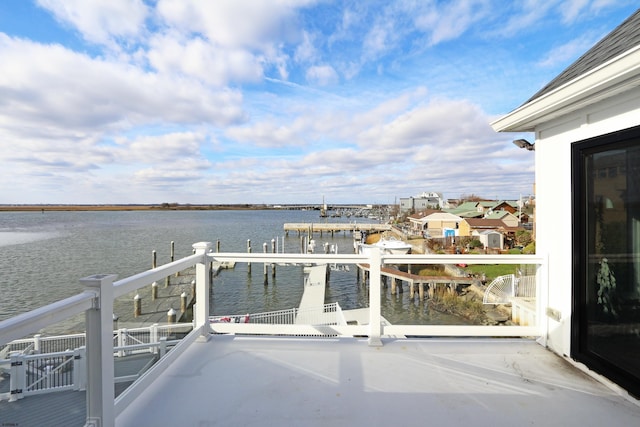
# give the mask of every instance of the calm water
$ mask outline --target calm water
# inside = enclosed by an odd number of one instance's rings
[[[263,243],[278,239],[280,248],[284,234],[283,225],[288,222],[321,222],[317,211],[284,211],[267,210],[257,211],[47,212],[43,213],[7,212],[0,213],[0,320],[50,303],[81,292],[80,278],[99,273],[116,273],[121,279],[150,268],[153,249],[157,252],[158,266],[170,261],[170,242],[175,241],[175,259],[192,254],[192,243],[203,241],[220,242],[222,251],[245,252],[248,238],[254,252],[261,252]],[[218,315],[271,311],[296,307],[301,299],[303,275],[301,267],[277,267],[277,278],[264,287],[262,265],[255,263],[250,276],[245,263],[238,263],[235,269],[222,271],[214,280],[212,295],[212,313]],[[463,323],[458,319],[429,311],[424,304],[401,297],[391,296],[383,294],[383,315],[393,323]],[[326,294],[326,303],[338,301],[343,309],[368,307],[367,290],[357,285],[355,267],[348,271],[332,271],[330,284]],[[320,249],[323,242],[338,244],[340,253],[353,253],[353,244],[351,235],[339,233],[335,235],[314,236]],[[285,252],[300,252],[300,239],[295,232],[283,239]],[[331,222],[350,221],[345,218],[330,218]],[[359,217],[357,222],[368,222]]]

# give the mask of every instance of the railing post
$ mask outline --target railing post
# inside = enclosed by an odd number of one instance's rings
[[[155,323],[151,325],[150,330],[150,336],[149,343],[152,344],[158,343],[158,325],[159,324]],[[156,354],[158,353],[158,349],[156,346],[152,346],[150,351],[152,352],[150,353]]]
[[[369,285],[369,301],[370,318],[369,325],[370,329],[368,342],[370,346],[382,346],[381,335],[381,253],[379,248],[371,248],[369,262],[370,266]]]
[[[163,358],[167,351],[167,337],[161,337],[159,343],[159,357],[162,358]]]
[[[84,362],[86,355],[85,348],[81,347],[74,350],[73,363],[73,382],[75,391],[86,390],[86,366]]]
[[[128,332],[126,328],[122,328],[118,330],[117,338],[118,336],[117,342],[117,346],[120,347],[124,347],[127,345],[128,337]],[[126,349],[122,349],[118,351],[118,357],[123,357],[127,355]]]
[[[212,242],[200,242],[193,245],[196,254],[202,254],[202,261],[196,264],[196,303],[194,309],[194,328],[201,328],[201,334],[198,341],[208,341],[211,328],[209,324],[209,303],[210,281],[210,277],[208,273],[208,266],[210,262],[206,254],[210,252],[212,246]]]
[[[79,280],[84,286],[99,290],[99,296],[94,301],[93,307],[86,311],[86,337],[87,405],[87,416],[85,425],[89,426],[104,427],[113,426],[115,422],[114,401],[115,397],[114,390],[114,366],[113,343],[113,283],[117,275],[102,274],[87,277]]]
[[[11,355],[10,360],[11,365],[10,370],[10,397],[9,402],[13,402],[23,398],[23,394],[26,387],[26,365],[23,354],[18,353]]]
[[[35,334],[33,338],[34,349],[33,349],[35,354],[39,354],[42,352],[41,345],[41,334]]]

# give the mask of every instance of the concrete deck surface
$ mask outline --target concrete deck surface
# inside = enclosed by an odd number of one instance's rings
[[[640,404],[587,375],[534,341],[523,339],[410,339],[384,340],[384,347],[369,347],[365,339],[343,338],[329,339],[248,337],[216,335],[209,342],[192,344],[143,394],[116,419],[118,427],[169,426],[348,426],[419,426],[432,425],[455,426],[640,426]]]

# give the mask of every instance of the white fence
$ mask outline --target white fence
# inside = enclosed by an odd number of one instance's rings
[[[483,304],[504,304],[511,303],[514,297],[523,298],[535,299],[537,286],[536,276],[517,276],[514,274],[510,274],[497,277],[491,282],[484,293],[483,300]]]
[[[381,268],[383,264],[417,264],[422,265],[445,264],[535,264],[537,271],[537,312],[542,313],[539,294],[545,287],[539,282],[546,277],[547,264],[544,257],[533,255],[406,255],[382,254],[375,249],[366,255],[324,254],[212,253],[212,243],[202,242],[193,245],[196,254],[154,269],[117,281],[115,275],[95,275],[79,280],[87,288],[84,292],[30,312],[0,322],[0,345],[34,333],[47,326],[84,312],[86,317],[86,359],[79,358],[86,364],[70,371],[86,372],[87,408],[87,423],[93,425],[114,425],[116,415],[122,411],[189,346],[197,340],[208,340],[211,333],[284,334],[306,335],[313,334],[348,336],[367,336],[369,345],[381,345],[383,336],[539,336],[539,325],[525,326],[384,325],[381,312]],[[307,324],[210,323],[209,310],[210,277],[209,268],[212,262],[280,263],[305,265],[312,264],[369,264],[369,303],[367,324]],[[196,293],[199,303],[195,304],[193,330],[169,352],[115,399],[113,386],[115,382],[114,357],[121,350],[114,346],[114,336],[112,328],[113,299],[193,266],[195,266]],[[69,354],[62,352],[59,363],[48,371],[56,373],[35,382],[63,385],[64,381],[54,377],[67,375]],[[336,305],[336,314],[341,310]]]
[[[210,323],[231,323],[283,325],[303,324],[316,325],[346,325],[346,321],[339,305],[336,301],[335,303],[325,304],[321,307],[304,309],[296,308],[268,312],[239,315],[216,316],[210,318]]]
[[[85,334],[44,337],[37,335],[31,338],[15,340],[3,346],[0,350],[0,374],[9,375],[9,392],[0,393],[0,400],[15,401],[27,396],[51,392],[71,390],[84,390],[86,385],[85,351]],[[164,355],[170,347],[178,343],[177,339],[171,340],[167,338],[177,335],[185,335],[192,330],[192,323],[185,324],[159,325],[155,324],[145,328],[121,329],[113,332],[114,356],[121,357],[137,354],[151,353],[153,362]],[[134,381],[141,372],[115,378],[115,382]]]

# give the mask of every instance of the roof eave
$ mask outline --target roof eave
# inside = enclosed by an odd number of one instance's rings
[[[496,132],[533,132],[539,124],[570,113],[589,105],[628,90],[633,87],[640,86],[640,45],[624,53],[593,70],[580,76],[560,87],[540,97],[536,98],[490,124]]]

